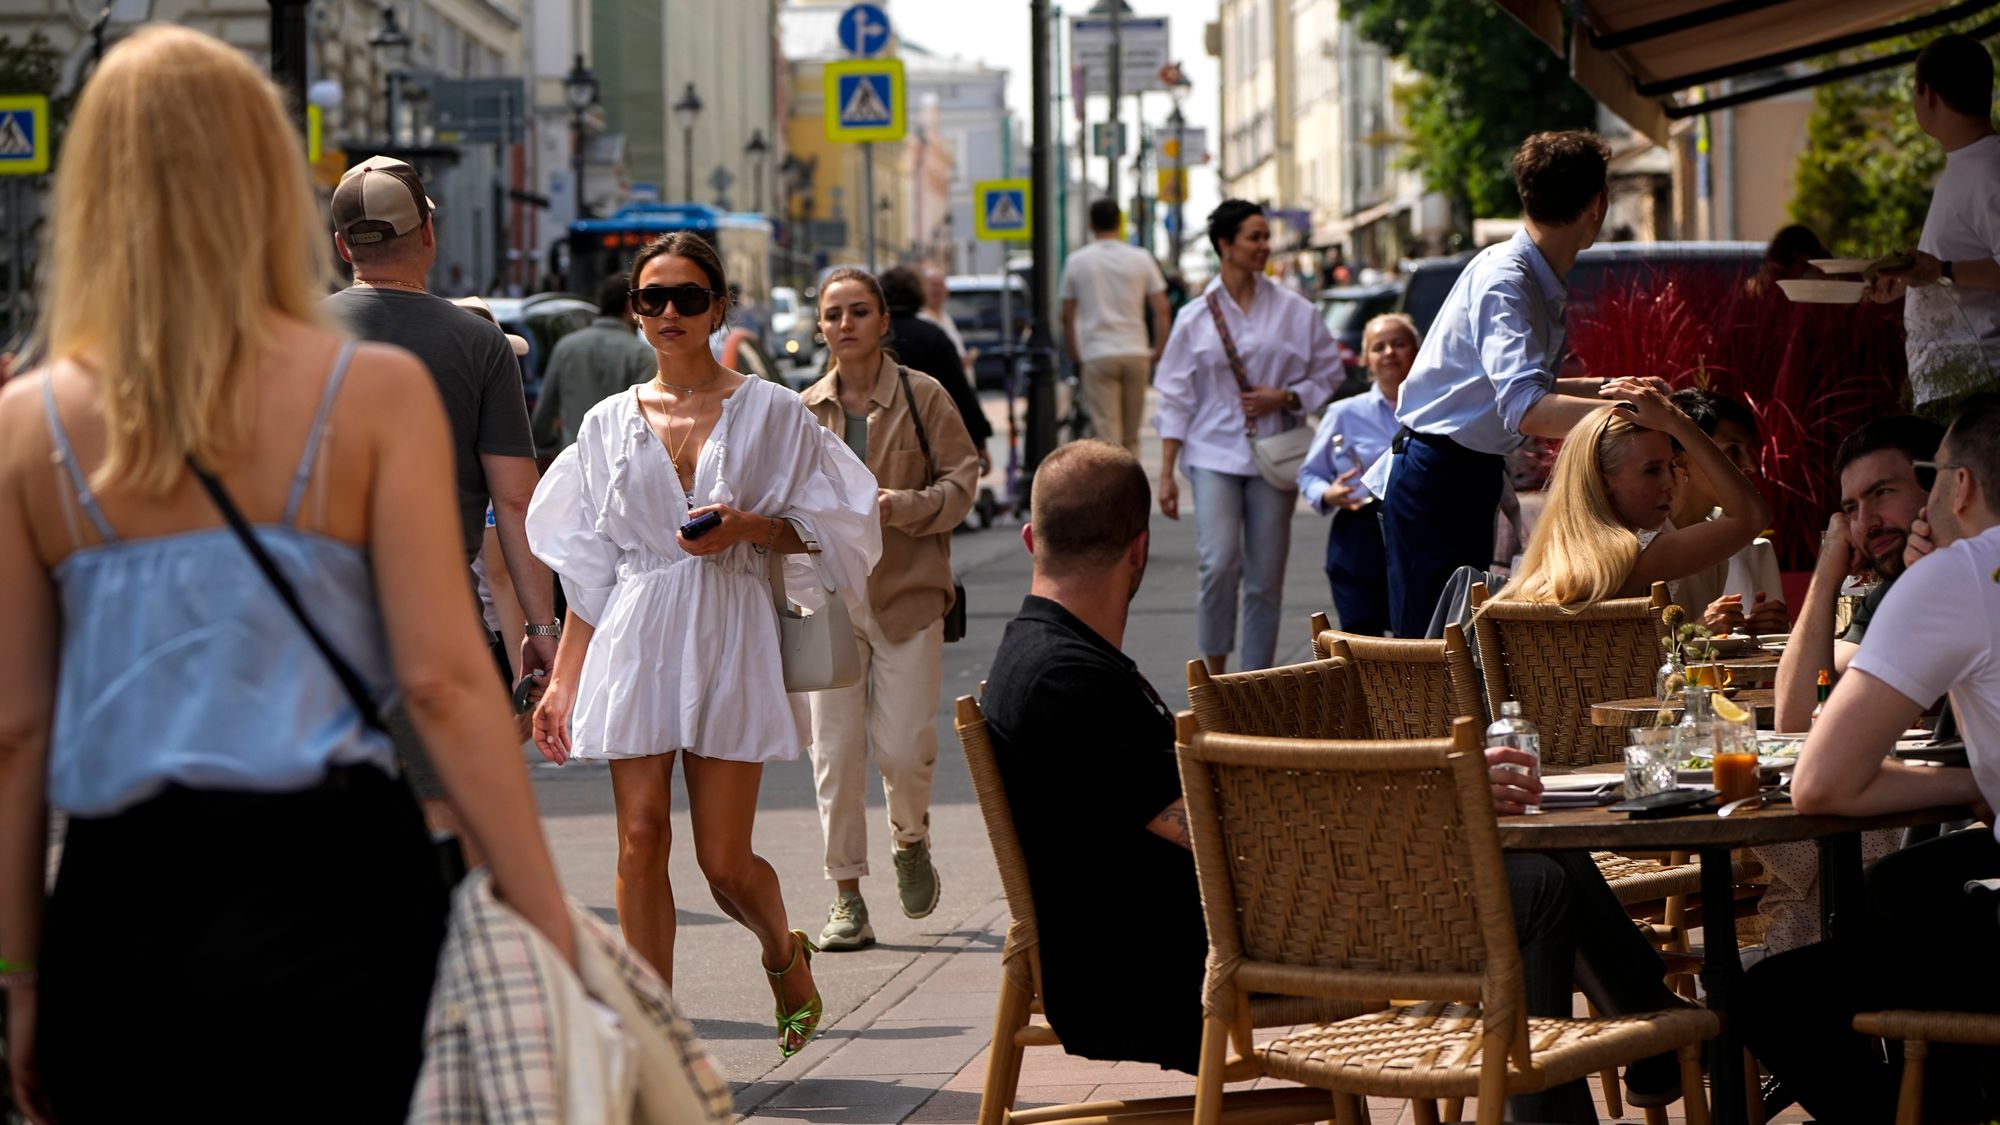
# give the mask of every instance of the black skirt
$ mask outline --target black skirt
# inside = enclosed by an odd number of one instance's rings
[[[276,795],[174,789],[112,817],[69,821],[58,879],[46,911],[39,972],[39,1071],[57,1118],[66,1124],[194,1119],[206,1122],[398,1122],[404,1119],[422,1058],[422,1035],[449,899],[421,817],[406,787],[372,767],[347,767],[311,790]]]

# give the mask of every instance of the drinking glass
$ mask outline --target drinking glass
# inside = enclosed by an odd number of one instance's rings
[[[1714,755],[1712,770],[1713,784],[1725,802],[1756,796],[1760,788],[1757,733],[1753,722],[1732,722],[1718,717],[1713,725]]]
[[[1625,796],[1630,799],[1669,791],[1677,787],[1676,764],[1670,730],[1643,729],[1632,732],[1632,743],[1624,748],[1625,774]]]

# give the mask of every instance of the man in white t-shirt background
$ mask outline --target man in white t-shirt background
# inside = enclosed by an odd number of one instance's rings
[[[1906,270],[1882,271],[1869,293],[1879,303],[1907,295],[1904,312],[1909,376],[1918,413],[1941,420],[1957,400],[1975,391],[2000,389],[2000,140],[1992,123],[1994,62],[1985,45],[1967,35],[1937,37],[1922,50],[1915,64],[1914,111],[1918,125],[1945,148],[1946,164],[1936,183],[1912,266]]]
[[[1145,392],[1154,366],[1165,347],[1171,323],[1161,270],[1148,252],[1119,240],[1120,212],[1116,202],[1102,198],[1088,209],[1092,240],[1068,256],[1061,283],[1065,347],[1072,362],[1080,365],[1086,409],[1097,437],[1139,455]],[[1151,314],[1151,335],[1149,340],[1146,317]]]
[[[1801,814],[1865,816],[1942,806],[1972,805],[1987,823],[1920,843],[1879,861],[1868,871],[1866,915],[1833,939],[1769,959],[1749,973],[1745,1002],[1737,1006],[1749,1046],[1804,1107],[1822,1121],[1893,1121],[1897,1073],[1850,1024],[1856,1012],[1903,1008],[2000,1013],[2000,897],[1966,893],[1968,881],[2000,878],[2000,844],[1990,826],[2000,795],[2000,395],[1983,392],[1963,401],[1932,464],[1937,474],[1925,511],[1934,551],[1916,559],[1883,600],[1863,645],[1841,678],[1801,752],[1791,789]],[[1897,739],[1931,703],[1948,694],[1963,735],[1970,768],[1913,765],[1888,759]],[[1935,1052],[1926,1107],[1932,1120],[1991,1120],[1994,1098],[1978,1088],[1976,1066],[1953,1068]]]

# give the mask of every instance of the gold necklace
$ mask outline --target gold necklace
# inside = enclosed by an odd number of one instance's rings
[[[424,285],[408,283],[386,279],[368,279],[362,278],[357,275],[354,280],[356,284],[371,287],[391,286],[419,292],[428,292]]]
[[[686,450],[687,446],[698,423],[699,407],[696,416],[687,419],[689,424],[678,446],[668,445],[667,450],[671,463],[677,475],[682,471],[682,455]],[[662,412],[667,420],[671,434],[671,422],[678,417],[671,409],[662,408]],[[642,410],[646,406],[641,398]]]

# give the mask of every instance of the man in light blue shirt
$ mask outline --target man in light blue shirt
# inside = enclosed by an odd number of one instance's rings
[[[1562,437],[1584,416],[1624,389],[1622,381],[1556,378],[1564,350],[1565,279],[1579,252],[1594,243],[1605,215],[1607,145],[1592,132],[1570,131],[1532,135],[1518,149],[1512,165],[1525,213],[1525,229],[1511,240],[1485,249],[1470,262],[1445,300],[1401,393],[1397,414],[1401,429],[1388,456],[1380,458],[1365,480],[1373,494],[1383,497],[1382,526],[1388,561],[1391,629],[1400,637],[1423,637],[1441,592],[1458,566],[1490,566],[1506,455],[1531,436]]]

